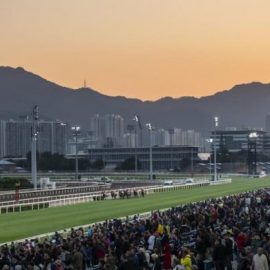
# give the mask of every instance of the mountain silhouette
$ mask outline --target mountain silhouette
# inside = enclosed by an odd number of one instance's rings
[[[255,82],[234,86],[232,89],[219,92],[213,95],[200,98],[190,97],[175,98],[165,97],[155,101],[142,101],[138,99],[133,99],[120,96],[115,97],[104,95],[92,89],[88,88],[72,89],[58,85],[30,72],[26,71],[22,68],[0,67],[0,119],[18,118],[21,115],[30,115],[32,109],[35,104],[39,106],[40,115],[50,119],[57,119],[74,124],[81,125],[84,129],[89,129],[91,116],[96,113],[103,114],[112,113],[122,115],[128,123],[136,114],[140,115],[143,122],[151,122],[154,126],[167,128],[178,127],[184,130],[189,129],[194,129],[206,135],[213,127],[213,118],[215,115],[220,117],[220,121],[221,127],[264,127],[265,117],[270,112],[270,84],[263,84],[259,82]]]

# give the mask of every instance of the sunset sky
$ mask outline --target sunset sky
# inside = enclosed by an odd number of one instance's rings
[[[88,86],[108,95],[119,95],[154,100],[164,96],[180,97],[185,96],[205,96],[220,90],[229,89],[234,85],[253,81],[270,82],[270,0],[264,0],[69,0],[0,0],[0,65],[16,67],[20,66],[58,84],[75,88],[82,87],[85,78]]]

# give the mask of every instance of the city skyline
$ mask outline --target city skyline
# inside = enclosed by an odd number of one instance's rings
[[[257,2],[251,0],[227,1],[219,1],[207,0],[199,2],[194,0],[184,1],[141,1],[123,0],[89,1],[81,0],[75,3],[69,0],[37,2],[32,0],[24,1],[14,1],[0,2],[0,28],[2,35],[0,65],[17,67],[21,66],[59,84],[75,88],[83,87],[85,79],[88,86],[107,95],[133,97],[154,100],[164,96],[180,97],[185,96],[207,96],[221,90],[229,89],[232,85],[254,81],[269,82],[270,57],[267,50],[270,44],[269,32],[270,20],[268,13],[270,2],[265,0]]]

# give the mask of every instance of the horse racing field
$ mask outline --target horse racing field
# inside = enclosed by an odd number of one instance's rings
[[[53,232],[61,229],[73,227],[113,218],[140,213],[156,209],[160,209],[196,201],[207,199],[213,197],[217,197],[257,189],[264,187],[270,187],[270,177],[258,179],[250,179],[241,177],[233,178],[232,183],[202,187],[173,191],[169,191],[151,194],[143,198],[136,198],[99,201],[68,206],[49,208],[40,210],[28,211],[17,213],[12,213],[0,215],[0,243],[11,241],[49,232]]]

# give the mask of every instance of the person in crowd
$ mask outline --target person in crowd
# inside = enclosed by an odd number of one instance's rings
[[[204,260],[213,261],[217,270],[224,269],[231,270],[236,261],[238,270],[249,270],[252,265],[253,270],[268,269],[267,257],[269,257],[270,251],[270,193],[267,188],[255,191],[242,193],[171,208],[164,211],[153,211],[147,218],[141,218],[137,215],[132,218],[127,218],[123,221],[117,219],[109,220],[103,223],[98,223],[86,228],[73,229],[62,234],[55,232],[52,237],[40,241],[36,239],[26,240],[22,242],[0,246],[0,269],[23,270],[29,269],[38,270],[85,270],[100,269],[112,270],[117,269],[128,270],[171,269],[178,270],[182,268],[189,270],[197,268],[203,270]],[[256,255],[252,252],[258,248]],[[190,251],[184,247],[189,247]]]
[[[172,268],[171,255],[170,247],[168,243],[164,246],[163,259],[163,269],[166,270],[170,270]]]
[[[230,237],[230,233],[231,232],[227,231],[224,236],[223,241],[224,239],[225,250],[226,262],[225,260],[226,269],[228,270],[232,270],[233,253],[234,246],[234,242]]]
[[[183,265],[185,270],[192,270],[192,262],[190,254],[188,249],[184,248],[181,260],[180,261],[181,265]]]
[[[217,238],[215,241],[215,243],[213,251],[213,255],[212,255],[214,263],[216,270],[225,270],[226,258],[226,252],[225,245],[222,244],[220,238]]]
[[[257,250],[257,253],[253,256],[252,267],[253,270],[269,270],[267,257],[266,256],[263,252],[263,248],[259,247]]]
[[[81,248],[80,246],[76,246],[74,250],[73,261],[74,270],[82,270],[83,268],[83,264],[84,266],[83,261],[84,261],[83,257],[83,253],[81,252]]]
[[[162,268],[159,256],[157,255],[159,254],[153,253],[151,256],[151,258],[153,262],[151,269],[152,270],[162,270]]]

